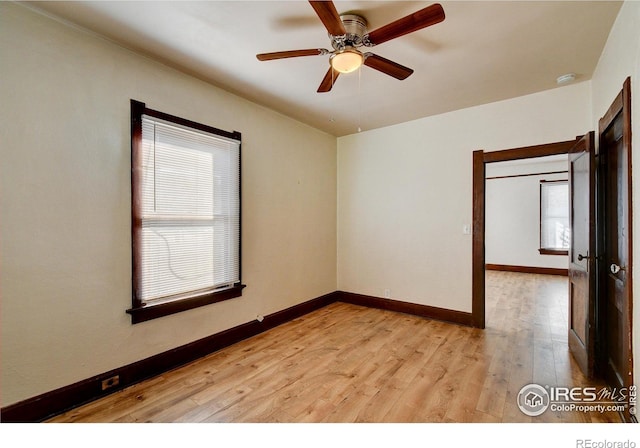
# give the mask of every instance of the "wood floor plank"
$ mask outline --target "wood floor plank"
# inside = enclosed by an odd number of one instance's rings
[[[461,422],[617,422],[621,419],[614,413],[548,411],[538,417],[528,417],[517,406],[517,395],[524,385],[538,383],[544,386],[602,386],[583,377],[567,348],[567,279],[562,277],[491,271],[486,276],[486,330],[481,330],[405,314],[342,303],[335,303],[261,334],[211,354],[197,361],[52,418],[51,422]]]
[[[462,388],[456,399],[455,404],[449,407],[444,417],[444,421],[451,421],[465,423],[474,422],[479,411],[477,407],[484,383],[484,379],[488,372],[490,362],[490,358],[482,354],[465,355],[468,359],[468,366],[463,376],[460,381]],[[495,418],[499,421],[499,417]]]
[[[401,397],[402,392],[407,388],[407,382],[394,377],[386,380],[384,384],[377,393],[371,400],[364,404],[361,411],[354,422],[370,423],[387,422],[385,418],[391,409]]]

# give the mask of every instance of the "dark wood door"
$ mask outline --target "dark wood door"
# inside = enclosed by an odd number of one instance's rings
[[[595,288],[595,166],[594,133],[590,132],[578,140],[576,144],[569,152],[569,184],[571,243],[569,253],[569,333],[568,338],[570,351],[586,377],[593,377],[595,357]]]
[[[598,304],[599,329],[601,348],[601,357],[600,368],[607,382],[611,387],[620,388],[629,387],[632,382],[631,336],[630,323],[631,305],[631,266],[630,173],[630,118],[624,106],[630,99],[624,89],[600,123],[599,161],[602,191],[600,196],[602,204],[601,211],[602,233],[600,278],[601,286]]]

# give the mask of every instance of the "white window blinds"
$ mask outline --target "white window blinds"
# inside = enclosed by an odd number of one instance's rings
[[[570,240],[569,213],[569,207],[568,184],[565,180],[561,182],[544,182],[540,184],[541,216],[541,248],[548,249],[565,250],[569,248]]]
[[[149,305],[232,286],[240,281],[239,251],[240,241],[240,203],[239,192],[240,170],[240,143],[241,142],[143,115],[142,120],[142,166],[140,200],[141,229],[140,234],[140,295],[141,301]]]

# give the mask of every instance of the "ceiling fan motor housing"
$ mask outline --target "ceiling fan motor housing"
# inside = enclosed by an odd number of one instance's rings
[[[346,34],[342,36],[336,36],[330,35],[332,45],[334,49],[339,51],[343,50],[347,47],[357,47],[363,45],[363,37],[367,30],[367,22],[363,17],[353,14],[348,14],[340,16],[340,17],[346,32]]]

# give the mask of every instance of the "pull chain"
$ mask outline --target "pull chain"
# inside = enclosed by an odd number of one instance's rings
[[[358,125],[357,132],[361,132],[362,107],[361,88],[361,79],[362,67],[361,65],[358,69]]]

